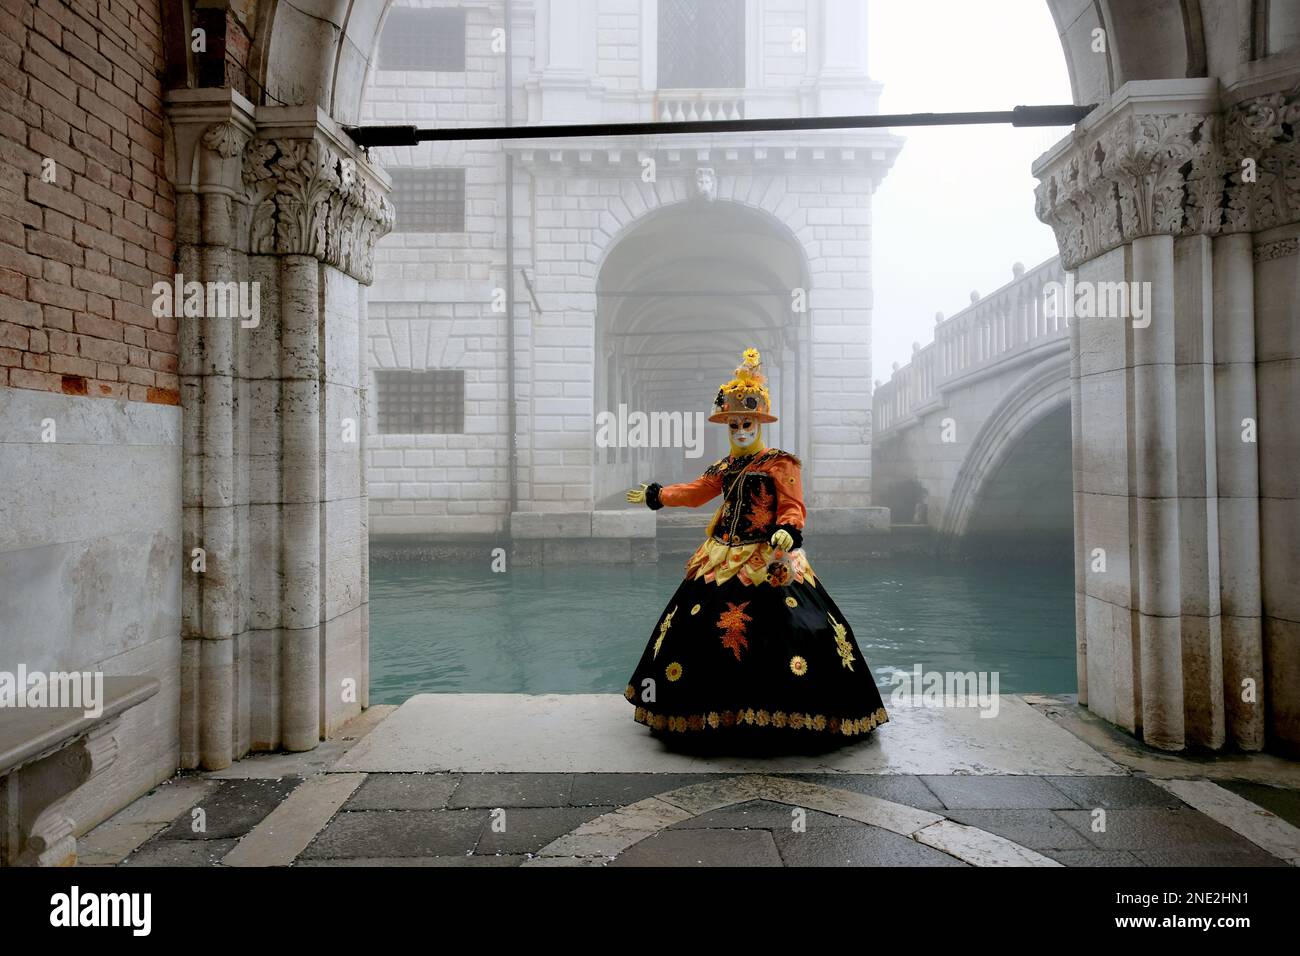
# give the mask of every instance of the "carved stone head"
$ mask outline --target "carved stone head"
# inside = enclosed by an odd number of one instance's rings
[[[698,167],[695,171],[695,190],[697,196],[711,202],[716,199],[716,178],[714,169],[710,167]]]

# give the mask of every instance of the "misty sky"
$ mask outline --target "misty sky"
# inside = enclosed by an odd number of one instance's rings
[[[999,126],[900,128],[906,145],[874,197],[873,256],[874,277],[873,378],[888,382],[891,362],[907,363],[913,340],[925,344],[932,339],[934,312],[950,316],[968,305],[971,289],[986,294],[1012,280],[1011,265],[1019,259],[1029,268],[1057,253],[1052,231],[1034,216],[1032,161],[1069,132],[1069,128],[1021,129]],[[1045,0],[874,0],[870,6],[869,71],[884,87],[879,110],[889,113],[1009,109],[1017,105],[1072,102],[1063,52]]]

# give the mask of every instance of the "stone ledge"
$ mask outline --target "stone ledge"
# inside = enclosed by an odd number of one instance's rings
[[[864,507],[862,508],[824,508],[813,510],[808,517],[806,530],[809,534],[824,535],[857,534],[872,532],[888,533],[891,525],[890,509],[885,507]]]

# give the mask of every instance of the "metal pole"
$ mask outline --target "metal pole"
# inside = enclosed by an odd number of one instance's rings
[[[746,132],[781,132],[828,129],[854,129],[918,126],[1008,124],[1017,127],[1067,126],[1079,123],[1096,105],[1058,105],[1019,106],[1007,111],[855,115],[671,122],[664,121],[606,124],[557,124],[514,127],[456,127],[440,129],[423,129],[412,126],[343,127],[359,146],[411,146],[420,142],[603,136]],[[510,47],[510,32],[507,28],[507,51]],[[511,74],[507,58],[507,84]]]

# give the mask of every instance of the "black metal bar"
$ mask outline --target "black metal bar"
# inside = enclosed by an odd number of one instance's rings
[[[1008,124],[1018,127],[1066,126],[1076,124],[1096,107],[1067,105],[1018,106],[1009,111],[852,115],[671,122],[667,121],[607,124],[560,124],[506,127],[456,127],[437,129],[423,129],[412,126],[381,126],[343,127],[359,146],[407,146],[429,141],[451,141],[708,133],[749,132],[784,132],[810,130],[952,125]]]

